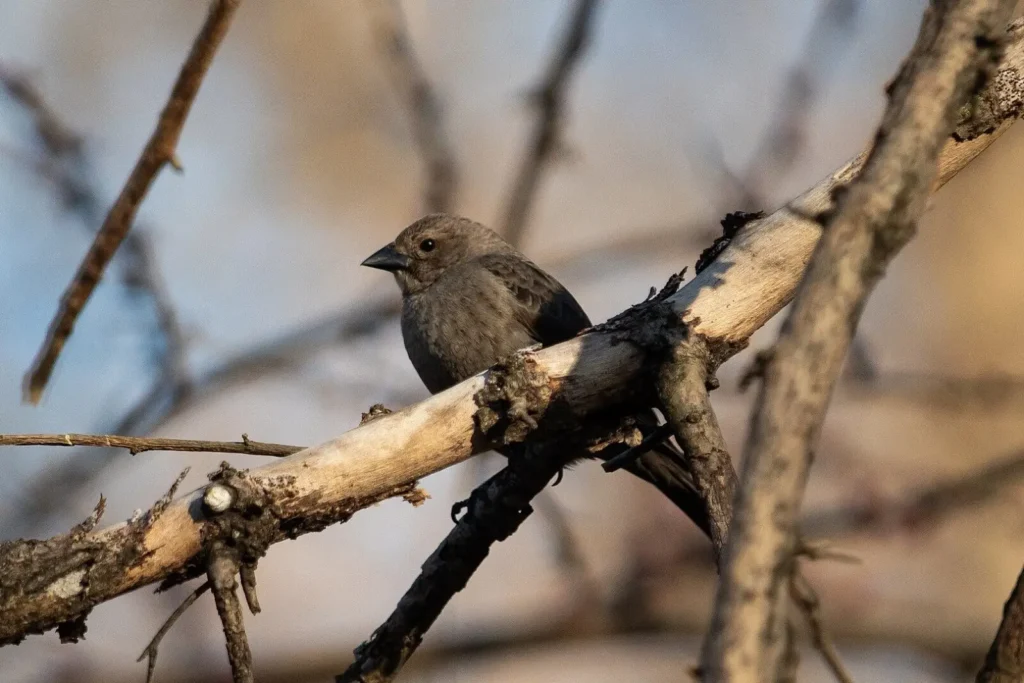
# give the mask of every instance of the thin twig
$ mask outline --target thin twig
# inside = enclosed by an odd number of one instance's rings
[[[241,604],[237,594],[238,584],[236,577],[240,564],[237,557],[237,552],[222,542],[216,541],[210,551],[210,558],[207,571],[208,581],[211,587],[225,637],[228,656],[234,683],[253,683],[252,656],[244,626]]]
[[[180,164],[176,156],[177,143],[191,106],[217,49],[241,0],[215,0],[184,64],[157,125],[119,196],[112,207],[78,270],[63,296],[57,313],[51,324],[46,339],[26,377],[25,384],[25,399],[32,403],[38,403],[53,371],[61,350],[72,333],[77,318],[102,276],[104,270],[130,229],[136,213],[155,178],[167,163],[180,170]]]
[[[819,597],[805,576],[796,567],[790,579],[790,594],[794,602],[803,614],[811,634],[813,644],[820,653],[835,677],[841,683],[854,683],[854,680],[843,662],[833,641],[825,626],[821,613],[821,606]]]
[[[185,598],[182,602],[171,614],[156,633],[136,661],[140,661],[148,657],[146,683],[152,683],[157,659],[159,646],[163,639],[177,621],[211,586],[210,581],[205,581]]]
[[[211,441],[184,439],[137,437],[113,435],[98,435],[67,433],[65,434],[0,434],[0,447],[9,446],[50,446],[73,447],[83,446],[127,449],[133,455],[148,451],[228,453],[283,457],[301,451],[303,447],[252,441],[245,434],[242,441],[236,442]]]
[[[424,206],[428,213],[449,212],[454,208],[458,178],[457,167],[452,146],[445,131],[442,106],[414,50],[405,17],[397,0],[368,0],[366,6],[374,20],[395,88],[406,103],[414,137],[425,165]]]
[[[815,442],[830,397],[866,299],[896,253],[910,239],[936,178],[939,153],[955,124],[958,111],[996,67],[1015,0],[964,0],[928,6],[916,44],[891,88],[890,103],[860,174],[839,195],[836,208],[821,218],[824,229],[766,372],[749,434],[731,538],[703,663],[708,682],[773,680],[779,664],[769,635],[784,616],[778,612],[777,596],[785,589],[797,540],[796,527]]]
[[[566,94],[571,77],[586,49],[591,35],[597,0],[578,0],[560,46],[555,53],[543,80],[530,96],[539,110],[526,152],[507,201],[499,229],[510,244],[519,245],[523,237],[543,169],[558,150],[560,144]]]

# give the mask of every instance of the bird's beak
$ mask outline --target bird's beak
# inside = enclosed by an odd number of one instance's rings
[[[377,251],[363,261],[360,265],[387,271],[396,271],[408,269],[410,262],[409,257],[399,253],[395,248],[394,242]]]

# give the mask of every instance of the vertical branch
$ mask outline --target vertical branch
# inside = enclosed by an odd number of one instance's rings
[[[186,119],[205,75],[241,0],[215,0],[181,70],[156,127],[121,192],[108,214],[74,277],[63,295],[57,313],[50,326],[46,339],[25,379],[25,399],[37,404],[51,376],[60,353],[73,331],[76,320],[101,278],[105,269],[129,231],[139,207],[156,177],[167,163],[181,171],[181,165],[176,156],[176,147]]]
[[[208,580],[211,588],[226,640],[226,647],[234,683],[253,683],[252,657],[244,626],[241,605],[237,594],[238,584],[236,578],[240,565],[237,551],[230,548],[218,540],[211,549],[207,572]]]
[[[598,0],[578,0],[560,45],[548,67],[545,78],[532,94],[532,99],[539,110],[527,150],[509,195],[499,229],[508,242],[520,246],[543,169],[557,151],[560,142],[566,93],[570,79],[589,43]]]
[[[679,443],[686,454],[693,473],[694,482],[706,509],[716,560],[720,566],[729,534],[734,494],[737,482],[736,474],[708,394],[707,384],[711,378],[709,371],[711,361],[707,346],[702,338],[684,340],[675,345],[667,362],[662,365],[658,377],[658,393],[668,421]]]
[[[736,510],[704,659],[704,669],[708,682],[777,681],[780,663],[777,652],[779,623],[787,618],[778,608],[792,569],[797,519],[816,440],[830,395],[866,299],[893,257],[910,238],[934,180],[939,151],[953,129],[958,109],[981,88],[1001,54],[1001,35],[1015,3],[1011,0],[949,0],[932,4],[926,11],[917,42],[890,89],[890,102],[869,155],[859,176],[839,195],[836,210],[822,218],[825,227],[770,361],[752,422]]]
[[[404,16],[397,0],[369,0],[366,5],[375,22],[375,27],[387,59],[388,67],[396,90],[406,101],[414,138],[423,158],[425,167],[424,206],[428,213],[450,212],[454,209],[458,179],[457,167],[453,150],[445,130],[443,119],[443,108],[415,53]]]

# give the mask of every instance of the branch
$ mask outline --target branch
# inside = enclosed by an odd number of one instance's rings
[[[866,298],[897,251],[910,239],[935,178],[942,145],[955,126],[957,112],[994,71],[1004,39],[1002,29],[1014,9],[1015,0],[964,0],[933,4],[926,12],[917,42],[890,90],[890,103],[860,175],[842,192],[835,210],[821,215],[825,229],[768,366],[749,434],[730,545],[703,662],[709,681],[775,681],[779,667],[773,637],[785,616],[776,609],[791,569],[799,510],[815,442],[832,391]]]
[[[222,542],[217,542],[213,548],[207,570],[208,581],[214,598],[218,614],[221,620],[226,642],[226,647],[234,683],[254,683],[251,652],[244,626],[241,604],[237,594],[238,584],[236,577],[240,567],[237,551]]]
[[[983,665],[976,678],[976,683],[1021,683],[1024,679],[1024,571],[1023,569],[1004,607],[1003,616],[996,635],[987,654]]]
[[[487,450],[501,434],[485,433],[478,427],[476,397],[489,381],[539,392],[548,399],[538,404],[538,429],[565,430],[572,421],[628,403],[645,384],[646,354],[639,344],[626,343],[630,326],[592,332],[547,349],[524,352],[514,366],[499,365],[423,402],[356,428],[335,440],[252,470],[247,477],[267,490],[277,540],[300,535],[348,518],[357,510],[391,496],[411,493],[417,480]],[[37,541],[15,541],[0,545],[0,642],[9,642],[80,616],[93,606],[138,587],[163,580],[179,581],[194,574],[206,517],[201,510],[202,490],[181,497],[160,510],[120,525]],[[830,208],[830,189],[854,176],[859,165],[856,160],[777,213],[747,225],[717,259],[664,303],[698,335],[704,335],[715,358],[722,361],[743,346],[746,339],[789,301],[822,229],[806,217]],[[1009,126],[1009,117],[991,134],[969,141],[948,141],[941,157],[938,186],[953,176]],[[1017,26],[1003,68],[1019,76],[1024,60],[1024,31]],[[500,415],[509,405],[494,406]],[[47,562],[31,562],[32,557],[44,557]],[[522,424],[521,415],[510,422]]]
[[[1024,479],[1024,450],[1018,450],[1010,455],[986,465],[962,477],[928,486],[889,502],[871,500],[809,514],[800,526],[808,537],[833,537],[844,534],[896,529],[913,529],[929,524],[936,524],[959,513],[988,501],[1007,486]]]
[[[59,309],[51,324],[46,339],[26,377],[25,396],[29,402],[38,403],[53,371],[59,354],[72,333],[76,320],[102,276],[104,270],[130,229],[137,210],[159,172],[169,163],[180,171],[180,164],[176,156],[176,147],[184,124],[203,79],[241,0],[216,0],[211,6],[207,19],[196,39],[178,77],[156,127],[122,190],[103,223],[75,276],[63,295]]]
[[[0,434],[0,447],[9,446],[53,446],[72,447],[83,446],[128,449],[132,455],[148,451],[172,451],[243,454],[284,457],[300,451],[302,447],[253,441],[244,434],[241,442],[227,442],[184,439],[134,437],[113,435],[96,435],[67,433],[65,434]]]
[[[355,650],[355,661],[336,679],[337,683],[384,683],[393,679],[419,646],[424,635],[457,591],[462,589],[487,556],[492,545],[509,537],[533,511],[529,503],[560,470],[565,461],[552,455],[563,448],[553,447],[510,459],[510,465],[477,488],[470,497],[466,513],[460,518],[453,529],[423,565],[421,572],[384,624],[375,631],[370,639]]]
[[[499,230],[510,244],[517,245],[521,244],[542,171],[559,147],[566,92],[572,75],[588,45],[598,0],[578,0],[560,46],[548,67],[545,78],[532,94],[538,113],[528,148],[509,195]]]
[[[371,0],[365,4],[375,22],[375,27],[388,61],[389,71],[398,94],[406,100],[414,137],[426,167],[426,181],[424,189],[424,205],[428,213],[450,212],[454,204],[457,185],[457,171],[454,153],[443,126],[442,107],[414,51],[404,16],[397,0]]]
[[[658,378],[658,393],[667,419],[687,456],[699,494],[706,507],[716,561],[720,566],[729,535],[737,477],[709,397],[707,386],[713,376],[713,362],[707,344],[701,338],[689,338],[675,345],[670,358],[661,368]]]

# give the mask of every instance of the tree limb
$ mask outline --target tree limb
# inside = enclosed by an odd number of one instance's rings
[[[587,333],[555,347],[523,353],[514,367],[497,366],[423,402],[356,428],[335,440],[252,470],[247,476],[266,493],[279,541],[346,519],[357,510],[391,496],[411,493],[417,480],[488,449],[501,434],[486,433],[478,426],[476,397],[487,384],[515,380],[512,385],[543,396],[534,419],[542,433],[549,426],[556,431],[575,420],[628,403],[643,386],[646,355],[641,346],[628,342],[631,325]],[[43,541],[14,541],[0,545],[0,642],[11,642],[80,616],[95,605],[146,584],[198,575],[197,562],[205,519],[199,489],[139,518],[100,530],[89,529]],[[719,257],[665,303],[697,334],[706,336],[715,359],[723,360],[740,348],[748,337],[789,301],[821,231],[817,223],[804,217],[831,208],[830,190],[853,177],[860,164],[856,160],[777,213],[747,225]],[[938,186],[953,176],[1007,128],[1009,118],[992,133],[968,142],[948,141],[941,156]],[[1019,75],[1024,59],[1024,41],[1018,24],[1003,67]],[[487,409],[502,415],[514,404],[508,403]]]
[[[942,144],[954,128],[957,112],[995,70],[1003,42],[1003,29],[1015,6],[1014,0],[953,0],[933,3],[926,11],[917,42],[890,90],[890,103],[871,150],[858,177],[843,189],[835,210],[820,214],[825,229],[768,366],[749,434],[731,538],[703,662],[708,683],[777,680],[779,666],[774,639],[785,616],[778,610],[778,596],[786,591],[796,543],[796,525],[812,453],[829,398],[866,299],[892,257],[909,240],[935,179]]]
[[[25,379],[25,399],[32,403],[38,403],[53,371],[61,350],[72,333],[77,318],[100,280],[107,265],[128,233],[138,209],[159,172],[169,163],[177,170],[182,170],[176,155],[176,147],[186,119],[205,75],[241,0],[215,0],[180,72],[156,127],[121,192],[108,214],[73,279],[64,293],[57,313],[51,324],[46,339]]]

